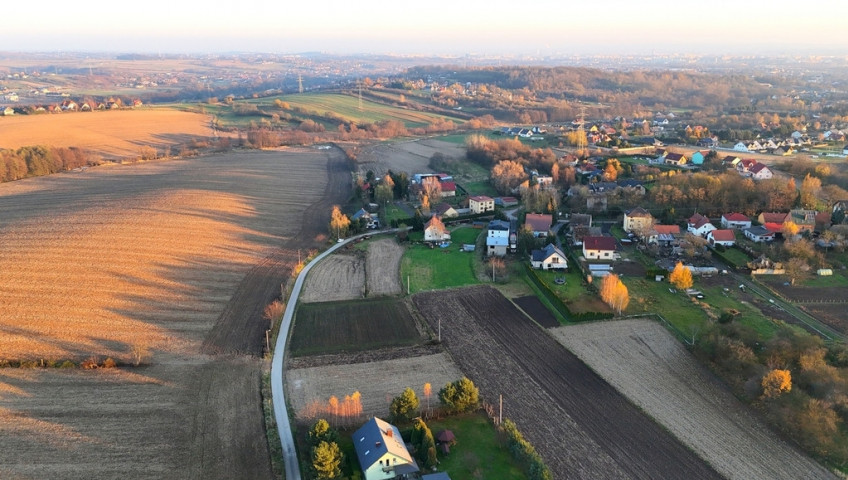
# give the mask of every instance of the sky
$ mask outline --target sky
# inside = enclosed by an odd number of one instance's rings
[[[314,51],[343,54],[372,53],[463,55],[645,54],[655,53],[806,54],[848,55],[848,0],[812,0],[805,2],[782,0],[608,0],[604,2],[565,1],[431,0],[416,2],[365,0],[274,0],[242,0],[229,2],[185,0],[148,0],[137,2],[106,0],[40,0],[37,5],[17,1],[3,7],[4,26],[0,31],[0,51],[76,51],[162,53],[243,52],[292,53]]]

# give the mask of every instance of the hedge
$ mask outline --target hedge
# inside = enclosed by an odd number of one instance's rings
[[[540,456],[533,446],[526,440],[517,428],[514,422],[508,419],[504,419],[500,429],[507,435],[507,443],[508,449],[515,459],[526,466],[528,474],[528,478],[532,480],[552,480],[552,475]]]
[[[591,312],[573,313],[569,308],[556,293],[552,291],[548,285],[538,276],[538,273],[527,264],[525,264],[529,277],[542,293],[557,310],[567,319],[571,321],[583,321],[605,319],[613,318],[615,316],[611,313],[597,312]]]

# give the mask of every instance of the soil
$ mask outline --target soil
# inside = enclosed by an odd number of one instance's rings
[[[801,309],[806,311],[823,323],[837,331],[843,334],[848,334],[848,308],[845,304],[815,304],[800,306]]]
[[[365,259],[361,256],[340,254],[336,253],[327,257],[309,271],[300,300],[306,303],[313,302],[322,302],[359,299],[364,298],[366,281],[365,266]]]
[[[788,280],[782,276],[761,276],[757,278],[762,282],[768,284],[770,288],[780,293],[781,296],[790,301],[799,303],[812,302],[843,303],[843,307],[846,307],[845,287],[811,287],[784,285]]]
[[[560,326],[560,324],[554,316],[542,303],[537,296],[524,296],[524,297],[513,298],[513,302],[535,321],[545,328],[551,328]]]
[[[730,479],[756,480],[836,478],[825,469],[774,434],[755,413],[736,399],[731,392],[708,371],[661,325],[647,320],[623,320],[575,325],[551,330],[558,340],[635,404],[712,465],[722,475]]]
[[[519,429],[541,455],[556,479],[573,478],[663,478],[716,479],[722,476],[641,411],[521,312],[493,288],[476,286],[457,290],[420,293],[413,298],[415,303],[432,328],[441,318],[443,344],[462,370],[479,387],[483,401],[497,405],[498,395],[503,394],[504,416],[515,421]]]
[[[366,259],[367,293],[368,297],[383,295],[396,295],[402,293],[402,287],[400,277],[400,264],[405,248],[399,244],[395,237],[378,239],[370,243],[368,247]]]
[[[385,175],[389,170],[406,172],[412,175],[416,173],[434,173],[429,166],[430,159],[434,153],[441,153],[447,157],[458,158],[464,158],[466,154],[464,145],[444,141],[436,139],[425,139],[403,142],[378,144],[364,148],[357,157],[359,173],[364,176],[369,170],[374,172],[377,177]]]

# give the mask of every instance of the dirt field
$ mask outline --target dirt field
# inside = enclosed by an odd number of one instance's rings
[[[702,457],[726,478],[753,480],[836,478],[816,463],[779,438],[752,412],[742,404],[686,351],[679,342],[659,324],[646,320],[627,320],[560,327],[551,331],[561,342],[620,391]]]
[[[366,258],[367,292],[369,297],[384,295],[396,295],[402,292],[400,277],[400,262],[405,249],[392,236],[373,241],[368,248]]]
[[[560,326],[559,322],[554,316],[542,303],[537,296],[525,296],[521,297],[515,298],[512,301],[529,316],[542,326],[546,328],[551,328]]]
[[[358,390],[362,395],[363,417],[376,416],[386,416],[391,399],[399,395],[405,388],[410,387],[415,390],[423,406],[427,403],[423,393],[423,384],[430,382],[433,390],[430,400],[434,407],[438,402],[437,391],[447,383],[462,378],[462,373],[446,353],[441,353],[408,358],[361,363],[332,365],[290,370],[286,372],[287,394],[299,421],[308,423],[311,419],[304,416],[305,409],[312,401],[325,402],[333,395],[342,398]]]
[[[484,399],[494,405],[499,394],[503,394],[505,416],[514,420],[525,436],[540,453],[556,479],[573,478],[652,478],[719,479],[720,475],[641,411],[522,313],[497,291],[488,287],[471,287],[457,290],[421,293],[414,297],[415,304],[431,326],[441,317],[443,344],[462,370],[477,384]]]
[[[365,148],[358,156],[359,172],[364,175],[367,171],[371,170],[379,177],[385,174],[389,169],[406,172],[411,175],[415,173],[429,173],[433,171],[428,166],[430,157],[435,153],[439,152],[448,157],[459,158],[464,158],[466,153],[463,145],[443,141],[435,139],[424,139],[411,141],[375,145]]]
[[[1,478],[270,478],[259,394],[260,360],[267,321],[261,318],[262,309],[279,291],[297,257],[297,248],[310,249],[322,240],[331,205],[349,196],[347,169],[341,152],[251,152],[173,161],[90,169],[81,173],[60,174],[0,185],[0,242],[4,253],[0,258],[0,350],[3,358],[83,359],[93,355],[129,362],[134,345],[148,349],[148,366],[116,371],[0,369],[0,451],[16,453],[0,462]],[[227,354],[211,357],[200,351]]]
[[[208,139],[213,136],[209,116],[167,109],[145,109],[136,110],[121,110],[41,115],[24,115],[0,118],[0,148],[15,148],[31,145],[47,145],[59,147],[78,147],[98,152],[107,160],[139,156],[141,146],[152,146],[162,152],[166,146],[186,143],[195,138]]]
[[[814,316],[818,320],[837,331],[843,334],[848,334],[848,314],[845,313],[848,309],[848,305],[842,304],[809,304],[799,307]]]

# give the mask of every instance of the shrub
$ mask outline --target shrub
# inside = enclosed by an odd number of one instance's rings
[[[69,360],[65,360],[65,361],[58,365],[58,368],[67,369],[72,368],[76,368],[76,364],[73,362]]]
[[[102,367],[105,368],[116,368],[117,364],[115,360],[110,357],[109,357],[103,362]]]
[[[96,357],[91,357],[81,362],[80,367],[84,369],[95,369],[99,367],[99,363]]]
[[[446,384],[439,392],[439,398],[442,404],[450,411],[456,413],[460,413],[477,408],[479,400],[479,391],[472,381],[466,377],[454,382]]]

